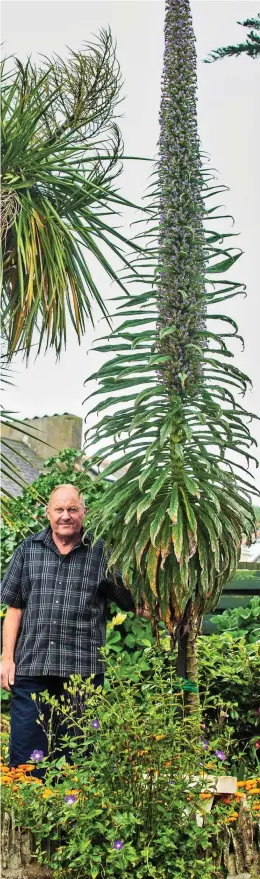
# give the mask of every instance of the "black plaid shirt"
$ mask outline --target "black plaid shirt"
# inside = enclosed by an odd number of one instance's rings
[[[100,658],[99,649],[105,645],[107,610],[107,599],[113,600],[124,610],[135,610],[134,604],[129,591],[125,588],[119,575],[115,581],[110,573],[106,573],[107,562],[102,539],[94,543],[90,533],[66,555],[61,554],[53,541],[51,528],[47,527],[44,531],[24,540],[15,552],[2,582],[2,601],[10,606],[23,609],[22,623],[15,650],[16,673],[25,676],[51,675],[65,677],[76,673],[86,677],[104,672],[104,664]]]

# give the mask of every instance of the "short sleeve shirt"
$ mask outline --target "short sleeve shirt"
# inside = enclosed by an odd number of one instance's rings
[[[27,676],[48,675],[66,677],[72,674],[79,674],[85,677],[104,672],[104,664],[99,651],[105,644],[107,609],[107,600],[112,599],[124,610],[134,610],[135,606],[130,593],[124,586],[119,574],[114,578],[107,570],[107,560],[102,539],[94,543],[92,535],[88,534],[66,555],[60,553],[53,540],[51,528],[47,527],[44,531],[25,539],[15,552],[2,582],[2,601],[10,606],[22,609],[23,614],[14,657],[17,674]]]

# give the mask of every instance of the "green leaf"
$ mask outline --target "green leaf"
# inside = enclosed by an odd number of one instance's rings
[[[137,522],[139,522],[143,513],[149,509],[151,505],[151,496],[150,494],[146,494],[144,498],[138,503],[137,510]]]
[[[183,488],[181,487],[180,489],[184,503],[184,505],[189,525],[189,527],[193,535],[196,534],[197,530],[197,520],[193,509]]]
[[[150,535],[153,546],[155,546],[155,541],[157,536],[159,532],[165,517],[166,508],[168,503],[168,498],[166,498],[159,507],[156,513],[153,521],[150,528]]]
[[[169,464],[168,468],[167,466],[156,479],[152,488],[150,491],[150,496],[153,501],[154,499],[166,481],[168,479],[171,472],[171,468]]]
[[[172,520],[173,524],[177,524],[177,520],[179,503],[179,491],[178,484],[174,483],[171,494],[170,503],[168,508],[168,512],[171,520]]]
[[[148,552],[146,568],[146,572],[150,587],[154,595],[157,597],[157,570],[160,552],[154,545],[150,545]]]
[[[172,540],[174,547],[175,554],[178,562],[180,562],[183,544],[184,527],[182,511],[179,503],[177,515],[177,523],[172,525]]]

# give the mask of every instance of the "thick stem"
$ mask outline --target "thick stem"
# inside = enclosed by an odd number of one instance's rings
[[[180,639],[178,645],[177,670],[178,676],[186,679],[197,686],[198,682],[197,656],[196,653],[196,640],[198,632],[198,622],[196,613],[193,605],[191,605],[189,616],[189,624],[188,631]],[[198,692],[191,692],[187,690],[185,694],[185,704],[189,713],[197,712],[200,706],[200,701]]]

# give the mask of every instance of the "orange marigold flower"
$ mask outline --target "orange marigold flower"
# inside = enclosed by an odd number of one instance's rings
[[[203,792],[205,793],[201,793],[200,796],[201,799],[208,799],[212,797],[212,793],[208,792]]]
[[[225,823],[227,823],[232,822],[236,820],[238,816],[238,812],[235,812],[230,815],[230,816],[225,819]]]
[[[80,792],[78,791],[80,790],[73,790],[75,789],[67,791],[66,790],[66,795],[69,796],[78,796]]]
[[[237,782],[237,786],[238,788],[242,787],[241,788],[245,786],[246,782],[244,781],[239,781]]]
[[[31,771],[35,769],[35,764],[31,764],[27,763],[29,764],[19,764],[18,769],[19,770],[27,771]]]
[[[243,798],[244,794],[243,792],[238,792],[240,791],[236,792],[235,797],[236,800],[241,800],[239,799]]]
[[[251,795],[256,795],[260,794],[260,788],[255,787],[251,787],[248,792]]]
[[[231,795],[229,795],[221,797],[221,802],[225,804],[229,804],[231,800]]]
[[[47,788],[43,791],[42,796],[42,798],[46,799],[50,797],[52,794],[52,790]]]

